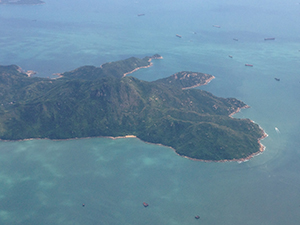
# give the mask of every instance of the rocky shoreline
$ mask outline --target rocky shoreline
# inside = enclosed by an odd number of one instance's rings
[[[150,62],[153,60],[151,59],[163,59],[163,57],[159,55],[155,55],[151,57],[150,57],[148,61],[150,64],[147,66],[138,67],[133,70],[128,72],[124,74],[123,75],[124,78],[125,76],[134,72],[140,69],[144,68],[148,68],[152,66],[154,64]]]

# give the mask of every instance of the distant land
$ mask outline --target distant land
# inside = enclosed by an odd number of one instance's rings
[[[193,159],[212,161],[245,160],[262,151],[263,147],[258,141],[266,135],[259,126],[248,119],[242,119],[232,118],[231,115],[248,106],[241,101],[234,98],[223,98],[217,97],[208,92],[193,88],[205,84],[215,77],[211,75],[197,72],[183,71],[169,77],[150,82],[143,81],[127,75],[141,68],[152,66],[151,60],[163,58],[157,54],[151,57],[146,57],[141,59],[133,57],[123,60],[104,64],[99,67],[91,66],[83,66],[71,71],[58,74],[57,79],[34,77],[34,71],[24,71],[16,65],[0,66],[0,139],[5,140],[21,140],[35,138],[62,139],[106,136],[107,137],[134,136],[146,142],[172,147],[179,155]]]
[[[0,4],[7,4],[22,5],[30,5],[43,4],[46,2],[39,0],[0,0]]]

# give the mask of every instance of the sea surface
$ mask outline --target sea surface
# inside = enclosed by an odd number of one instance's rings
[[[238,118],[249,118],[259,124],[269,136],[261,142],[267,147],[263,153],[246,162],[209,163],[189,160],[176,155],[171,148],[144,143],[136,138],[111,139],[107,138],[92,138],[60,141],[34,140],[11,142],[0,142],[0,224],[45,225],[71,224],[134,225],[146,224],[169,225],[189,225],[194,224],[217,225],[298,225],[300,221],[300,82],[300,6],[297,0],[246,0],[242,1],[202,0],[151,0],[85,0],[46,0],[44,5],[0,5],[0,65],[16,64],[26,70],[34,70],[42,77],[56,77],[52,74],[68,71],[84,65],[99,66],[106,62],[121,60],[132,56],[139,57],[151,56],[157,53],[163,56],[163,60],[153,60],[153,67],[141,69],[131,75],[147,81],[163,78],[183,70],[208,73],[217,77],[207,85],[200,88],[221,97],[236,97],[252,107],[233,115]],[[263,39],[272,37],[277,38],[271,42]],[[143,202],[150,204],[147,208],[143,207]],[[246,62],[254,67],[245,67]],[[194,219],[196,215],[200,216],[199,220]]]

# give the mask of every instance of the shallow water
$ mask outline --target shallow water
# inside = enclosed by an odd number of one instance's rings
[[[270,135],[262,142],[266,147],[265,152],[244,163],[207,163],[189,160],[178,156],[170,148],[144,143],[135,138],[125,139],[92,138],[62,141],[36,140],[13,142],[0,142],[0,224],[132,224],[225,224],[273,225],[278,224],[300,224],[299,197],[299,145],[300,80],[299,73],[300,46],[299,15],[300,5],[293,1],[244,1],[240,3],[233,1],[187,1],[183,3],[171,1],[102,1],[76,1],[54,0],[38,6],[0,6],[0,65],[15,64],[26,70],[36,70],[41,77],[52,77],[54,73],[68,71],[83,65],[99,65],[133,56],[142,57],[160,53],[164,60],[153,60],[153,66],[130,74],[144,80],[152,81],[183,70],[203,72],[215,75],[215,79],[207,85],[200,88],[222,97],[236,97],[252,107],[239,112],[235,117],[252,119]],[[267,37],[276,37],[276,41],[263,41]],[[245,67],[244,63],[251,63],[254,67]],[[146,208],[141,205],[144,201],[150,205]],[[195,220],[194,215],[200,215],[200,220]],[[180,34],[183,38],[177,38],[174,34]],[[275,77],[280,78],[280,82],[275,81]],[[275,126],[281,131],[276,133]],[[138,17],[141,12],[146,15]],[[222,26],[217,28],[212,25]]]

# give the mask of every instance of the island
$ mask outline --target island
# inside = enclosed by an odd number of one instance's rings
[[[134,57],[114,62],[106,63],[98,67],[92,66],[83,66],[71,71],[57,74],[56,78],[43,78],[30,75],[16,65],[0,66],[0,140],[20,140],[36,138],[59,139],[65,139],[91,137],[136,137],[148,143],[159,144],[173,148],[177,154],[191,159],[209,161],[238,161],[248,159],[264,150],[259,141],[266,136],[263,130],[255,123],[249,119],[232,118],[231,115],[248,106],[238,99],[217,97],[208,92],[195,87],[206,84],[214,78],[212,75],[197,72],[183,71],[169,77],[150,82],[144,81],[127,75],[140,68],[146,68],[152,65],[152,60],[163,58],[157,54],[151,57],[138,58]]]
[[[42,4],[46,3],[40,0],[0,0],[0,5],[3,4],[19,5],[34,5]]]

